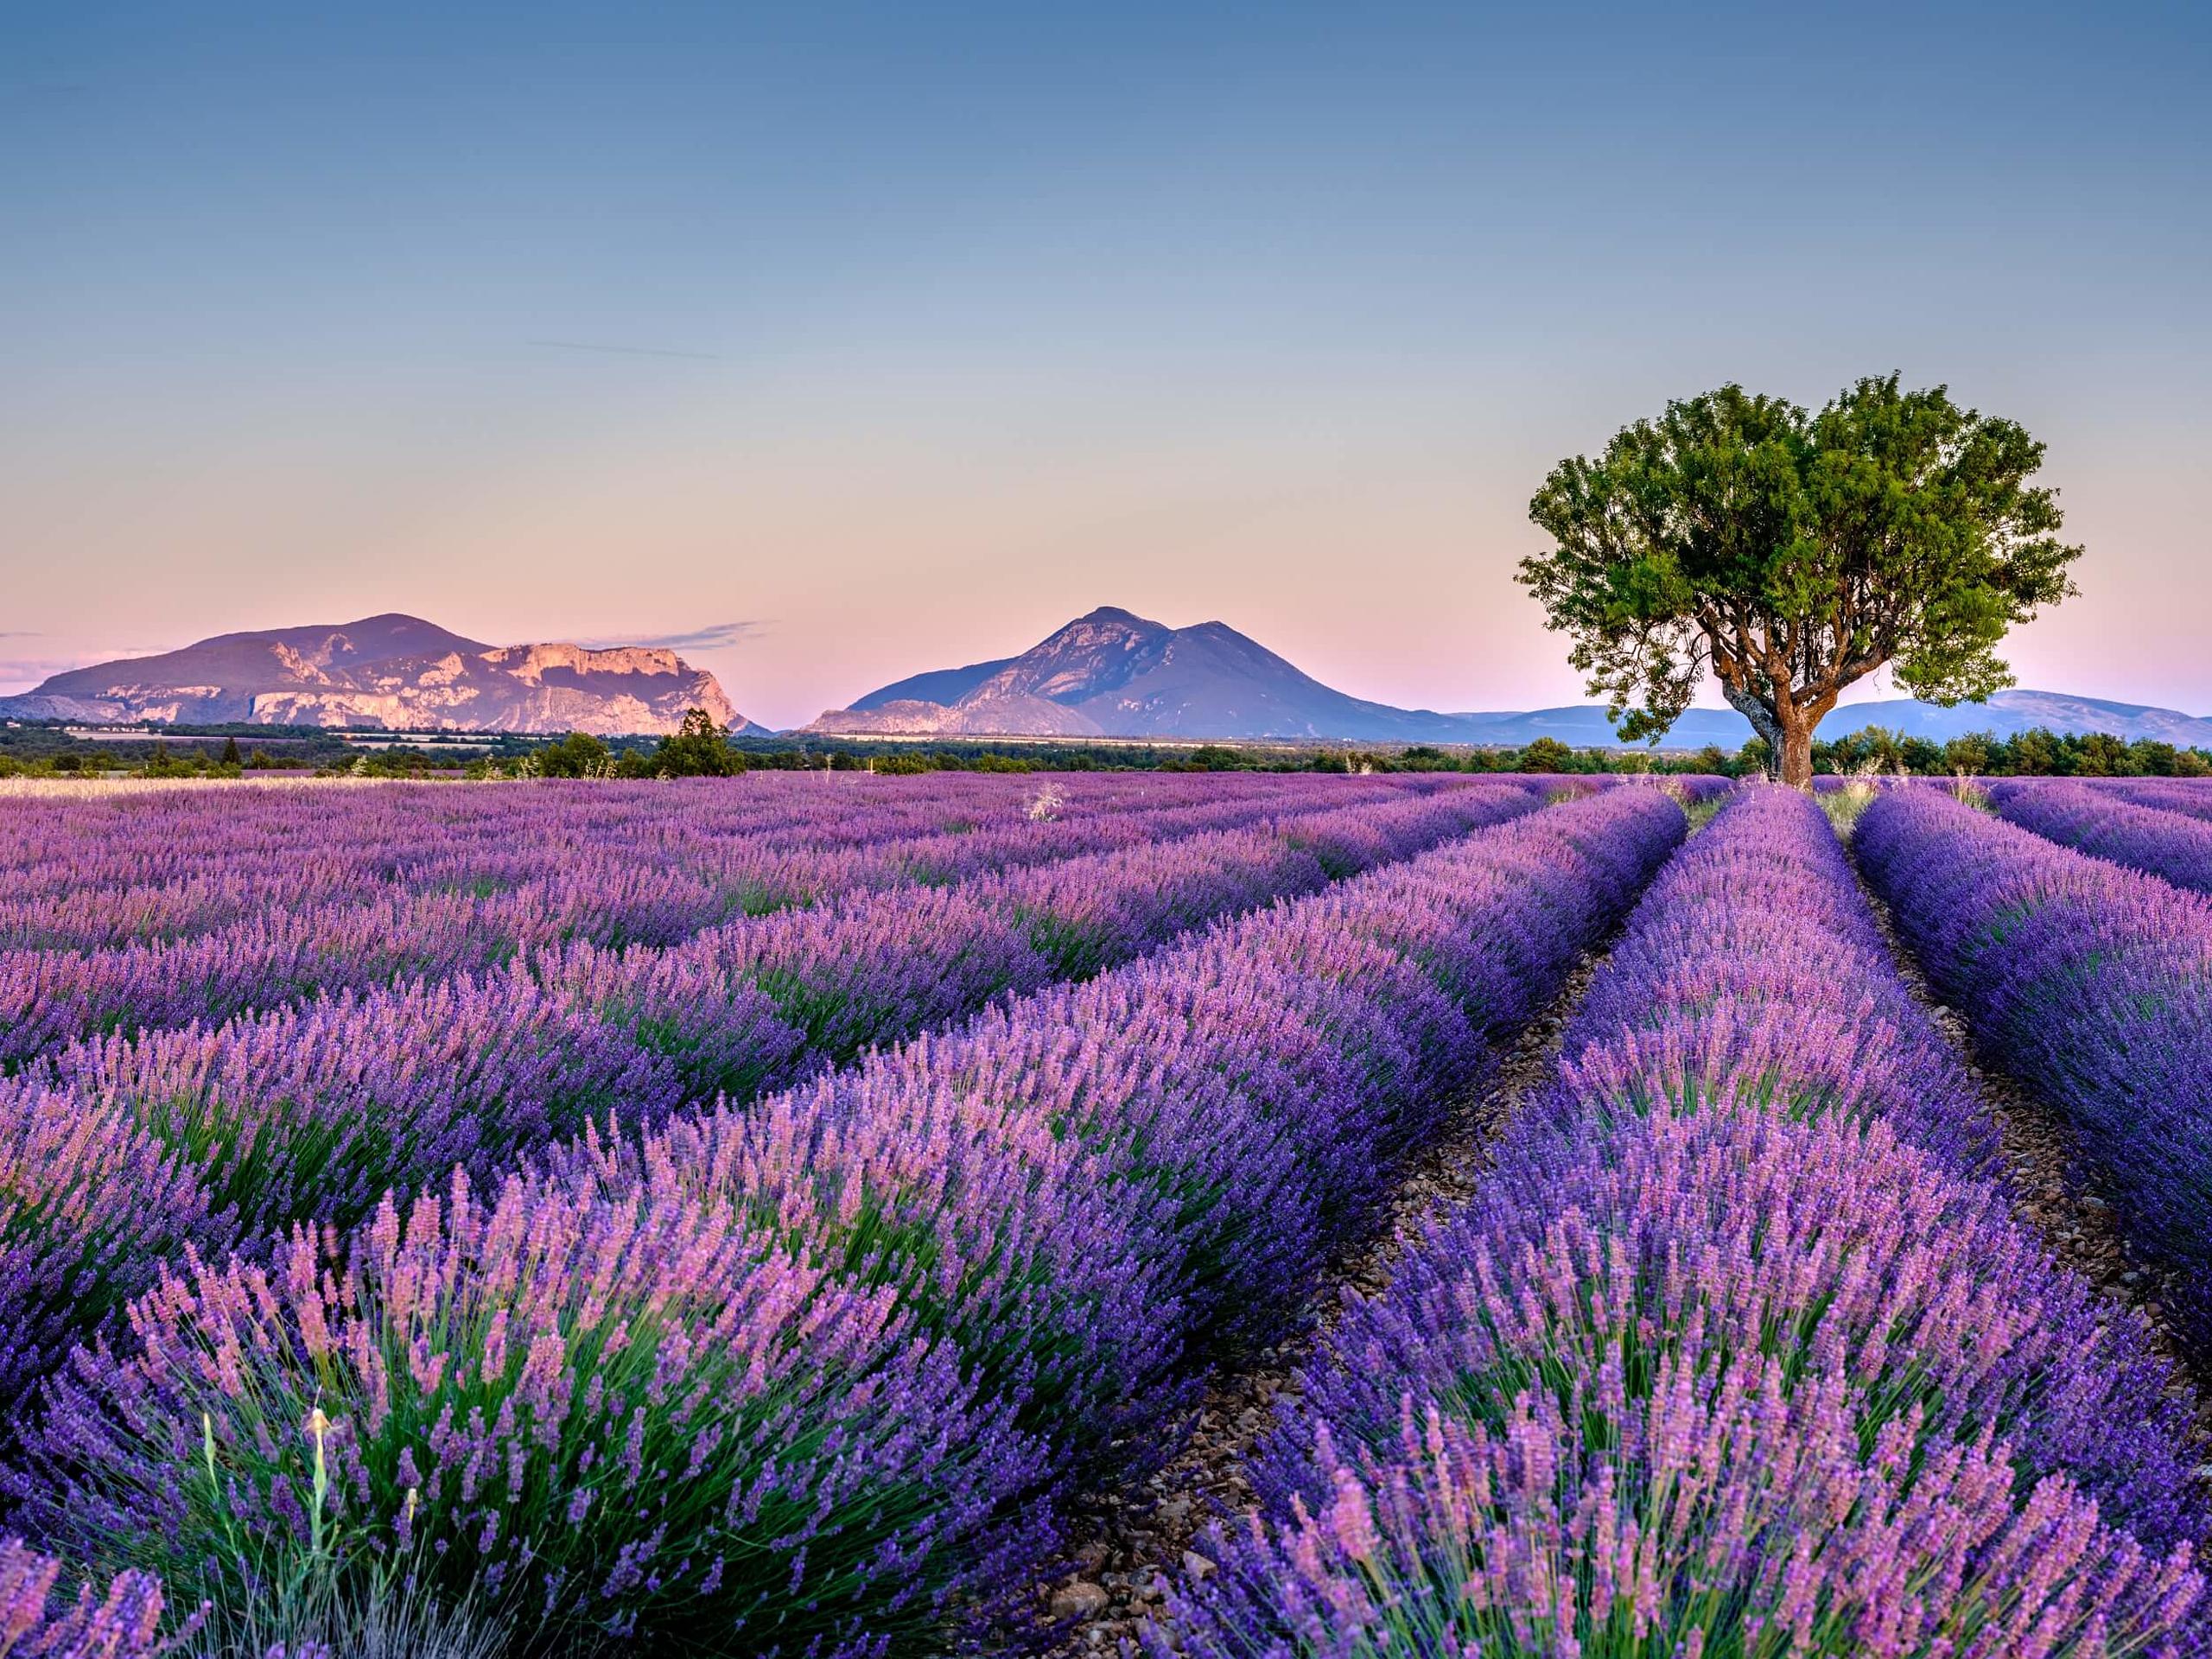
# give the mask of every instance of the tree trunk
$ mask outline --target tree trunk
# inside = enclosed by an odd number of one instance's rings
[[[1777,766],[1781,765],[1784,747],[1784,732],[1777,709],[1755,694],[1724,685],[1724,696],[1728,702],[1745,717],[1758,736],[1768,745],[1770,762]],[[1809,773],[1809,748],[1808,753],[1808,770]]]
[[[1794,718],[1785,716],[1781,723],[1781,741],[1777,756],[1780,780],[1784,785],[1809,791],[1813,776],[1812,761],[1813,721],[1800,715]]]

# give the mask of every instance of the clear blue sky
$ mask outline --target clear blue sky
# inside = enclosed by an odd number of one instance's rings
[[[1815,404],[1859,374],[1892,370],[2023,422],[2050,443],[2086,594],[2017,641],[2024,683],[2212,711],[2212,543],[2201,499],[2212,437],[2212,12],[2202,8],[1677,9],[1339,6],[111,5],[91,0],[0,10],[0,690],[67,664],[219,631],[408,609],[483,639],[653,638],[745,623],[700,652],[749,715],[788,724],[910,671],[1013,651],[1098,602],[1185,623],[1217,615],[1358,694],[1455,709],[1577,701],[1577,682],[1510,578],[1542,473],[1666,401],[1732,378]]]

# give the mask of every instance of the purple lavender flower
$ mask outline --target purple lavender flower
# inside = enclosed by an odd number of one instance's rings
[[[1160,844],[1081,857],[941,889],[901,887],[721,925],[671,948],[613,950],[579,939],[505,969],[333,997],[207,1028],[194,1026],[79,1043],[51,1058],[45,1073],[92,1109],[120,1108],[194,1160],[216,1201],[264,1233],[309,1219],[352,1224],[388,1190],[434,1184],[457,1166],[484,1179],[531,1150],[599,1120],[651,1129],[679,1104],[726,1095],[738,1101],[860,1052],[969,1015],[997,996],[1141,953],[1195,922],[1323,886],[1320,865],[1295,837],[1351,834],[1335,810],[1291,815],[1268,829],[1191,833]],[[1385,860],[1533,808],[1528,791],[1511,785],[1463,789],[1368,807],[1363,856]],[[1079,960],[1047,957],[1032,942],[1052,929],[1087,939]]]
[[[1215,1534],[1218,1576],[1185,1586],[1173,1606],[1175,1650],[1192,1656],[1558,1651],[1637,1656],[1704,1651],[1944,1653],[2196,1651],[2191,1615],[2202,1590],[2190,1555],[2206,1525],[2183,1461],[2189,1402],[2134,1324],[2057,1268],[1983,1179],[1988,1141],[1955,1060],[1903,989],[1821,815],[1800,796],[1762,790],[1729,804],[1654,884],[1569,1033],[1560,1084],[1514,1130],[1479,1198],[1415,1249],[1385,1294],[1352,1307],[1254,1469],[1262,1511]],[[1856,1077],[1846,1062],[1855,1042],[1872,1047],[1874,1076]]]
[[[1967,1018],[1979,1041],[2064,1115],[2075,1133],[2081,1179],[2113,1204],[2131,1251],[2169,1277],[2162,1295],[2199,1352],[2212,1344],[2212,902],[2156,878],[2059,847],[2033,833],[1961,806],[1938,790],[1902,789],[1885,794],[1863,817],[1853,838],[1866,868],[1935,983]]]
[[[517,957],[580,942],[608,950],[671,945],[732,918],[817,902],[837,894],[946,881],[1351,804],[1524,791],[1524,785],[1454,781],[1445,791],[1376,779],[1150,780],[1140,786],[1077,779],[1053,818],[1032,820],[1023,805],[1027,780],[951,777],[923,780],[759,779],[672,785],[580,785],[463,792],[404,785],[346,794],[347,810],[330,812],[327,794],[251,788],[213,798],[137,796],[58,809],[17,802],[0,822],[0,1064],[15,1064],[76,1038],[224,1020],[325,995],[498,969]]]
[[[32,1385],[58,1367],[71,1347],[109,1327],[129,1301],[154,1285],[162,1262],[181,1258],[189,1247],[214,1253],[226,1247],[233,1230],[187,1160],[112,1108],[90,1109],[64,1095],[18,1081],[0,1083],[0,1446],[11,1442]]]
[[[86,1585],[73,1602],[54,1603],[62,1564],[29,1549],[19,1537],[0,1537],[0,1655],[10,1659],[149,1659],[170,1650],[198,1625],[194,1618],[166,1631],[163,1628],[164,1599],[159,1581],[142,1573],[126,1572],[117,1576],[103,1596]]]
[[[2212,824],[2199,817],[2075,783],[2038,779],[1996,781],[1988,787],[1989,797],[2002,817],[2059,844],[2149,874],[2200,893],[2212,893]]]
[[[1327,1250],[1371,1215],[1393,1163],[1553,990],[1685,832],[1681,810],[1656,791],[1616,790],[1530,815],[1237,920],[1083,985],[1047,990],[746,1109],[677,1114],[642,1141],[588,1134],[483,1197],[469,1180],[378,1214],[349,1236],[304,1229],[279,1250],[169,1275],[134,1307],[128,1337],[85,1353],[53,1386],[17,1497],[42,1529],[169,1575],[174,1588],[241,1592],[297,1557],[320,1516],[363,1564],[409,1526],[448,1591],[514,1596],[518,1614],[758,1648],[867,1649],[936,1639],[961,1599],[1010,1592],[1047,1547],[1056,1484],[1122,1435],[1152,1445],[1213,1352],[1286,1326]],[[324,1411],[330,1507],[315,1505],[302,1424]]]
[[[2202,821],[2212,821],[2212,779],[2143,778],[2085,780],[2090,788],[2131,804],[2182,814]]]
[[[339,1574],[369,1571],[404,1523],[433,1580],[537,1618],[624,1630],[651,1608],[656,1631],[756,1645],[868,1643],[878,1633],[931,1625],[961,1582],[942,1541],[973,1534],[1035,1478],[1036,1453],[963,1379],[950,1350],[915,1332],[889,1293],[842,1283],[706,1202],[581,1203],[522,1179],[481,1195],[457,1174],[448,1193],[383,1208],[346,1249],[302,1230],[271,1266],[194,1264],[134,1307],[129,1349],[86,1351],[53,1388],[25,1514],[109,1559],[159,1567],[171,1591],[238,1605],[264,1592],[315,1539]]]

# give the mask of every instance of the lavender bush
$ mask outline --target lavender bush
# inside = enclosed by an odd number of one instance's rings
[[[76,1342],[108,1326],[129,1300],[153,1286],[161,1262],[181,1258],[188,1248],[218,1253],[228,1244],[232,1227],[186,1159],[114,1109],[86,1110],[67,1096],[18,1083],[0,1084],[0,1449],[11,1441],[31,1385],[54,1370]]]
[[[312,1568],[344,1579],[407,1554],[433,1586],[546,1619],[628,1633],[649,1608],[656,1634],[772,1652],[869,1643],[930,1622],[959,1578],[926,1569],[1034,1478],[1035,1454],[1006,1427],[1004,1408],[977,1401],[947,1346],[916,1334],[887,1292],[837,1284],[709,1202],[579,1203],[518,1180],[480,1196],[459,1175],[448,1192],[384,1208],[346,1249],[303,1230],[273,1266],[194,1264],[134,1307],[127,1353],[86,1352],[54,1392],[38,1459],[48,1480],[25,1506],[46,1530],[77,1536],[95,1556],[157,1565],[171,1592],[229,1606],[272,1599]]]
[[[219,1203],[265,1233],[305,1219],[352,1224],[388,1190],[435,1182],[456,1165],[488,1179],[525,1152],[609,1117],[649,1130],[683,1103],[750,1099],[766,1088],[971,1014],[1002,993],[1042,988],[1069,971],[1128,959],[1201,919],[1326,885],[1320,862],[1300,840],[1346,836],[1334,810],[1287,817],[1268,830],[1206,832],[947,888],[872,893],[716,927],[670,950],[613,952],[584,943],[503,969],[322,1001],[207,1028],[191,1027],[72,1045],[37,1071],[93,1110],[118,1109],[187,1154]],[[1469,788],[1370,807],[1356,855],[1384,861],[1534,808],[1529,791]],[[1047,955],[1035,941],[1078,938],[1082,950]]]
[[[163,1630],[164,1599],[159,1581],[144,1573],[125,1573],[118,1576],[103,1596],[86,1586],[73,1602],[55,1602],[62,1564],[28,1548],[19,1537],[0,1537],[0,1659],[154,1659],[154,1656],[172,1652],[192,1626],[172,1631]]]
[[[1717,1093],[1753,1094],[1794,1116],[1878,1116],[1964,1173],[1992,1174],[1999,1166],[1998,1133],[1961,1061],[1904,983],[1840,845],[1821,815],[1793,793],[1764,789],[1743,794],[1662,872],[1565,1037],[1569,1114],[1666,1104],[1689,1110]]]
[[[2147,778],[2089,780],[2088,787],[2137,805],[2177,812],[2199,820],[2212,820],[2212,779],[2194,779]]]
[[[585,1139],[485,1193],[463,1177],[345,1236],[306,1229],[265,1262],[194,1263],[133,1306],[130,1331],[54,1383],[16,1494],[41,1531],[225,1604],[321,1559],[344,1576],[419,1548],[442,1594],[496,1595],[533,1622],[763,1651],[874,1651],[941,1641],[950,1609],[1013,1592],[1048,1548],[1057,1483],[1118,1437],[1154,1438],[1219,1346],[1282,1329],[1332,1243],[1366,1220],[1392,1166],[1620,911],[1685,830],[1680,809],[1656,791],[1617,790],[1529,817],[1236,922],[1084,986],[1045,992],[744,1110],[678,1115],[645,1141]]]
[[[1893,791],[1865,816],[1855,842],[1870,879],[1890,902],[1900,928],[1941,991],[1967,1015],[1980,1042],[2066,1116],[2075,1134],[2081,1178],[2113,1205],[2129,1249],[2165,1276],[2161,1296],[2200,1353],[2212,1345],[2212,903],[2160,880],[2059,847],[2038,836],[1959,805],[1938,791]]]
[[[2043,1304],[2011,1290],[2007,1268],[2040,1265],[2012,1225],[1949,1189],[1951,1179],[1878,1127],[1796,1123],[1751,1112],[1622,1124],[1543,1172],[1563,1185],[1490,1203],[1432,1238],[1389,1294],[1351,1316],[1328,1367],[1306,1378],[1306,1405],[1256,1471],[1273,1519],[1215,1539],[1221,1574],[1179,1598],[1180,1650],[1189,1655],[1436,1653],[2080,1654],[2174,1649],[2201,1587],[2185,1541],[2158,1553],[2101,1519],[2098,1503],[2064,1473],[2024,1477],[2000,1425],[2026,1427],[2017,1406],[2037,1363],[2058,1360],[2078,1408],[2114,1405],[2092,1370],[2038,1338]]]
[[[988,1370],[1029,1397],[1026,1410],[1104,1433],[1122,1432],[1122,1413],[1158,1411],[1154,1395],[1187,1343],[1210,1342],[1241,1321],[1266,1323],[1388,1185],[1392,1149],[1419,1142],[1454,1094],[1477,1084],[1498,1041],[1541,1006],[1594,933],[1620,912],[1683,828],[1679,809],[1656,794],[1619,792],[1512,823],[1316,897],[1218,927],[1202,940],[1087,985],[1025,1000],[955,1036],[918,1044],[748,1111],[679,1119],[636,1148],[575,1149],[564,1164],[571,1179],[732,1194],[763,1224],[805,1233],[871,1281],[897,1282]]]
[[[1355,804],[1531,791],[1525,780],[1427,787],[1369,779],[1268,779],[1208,801],[1185,786],[1046,820],[1031,819],[1005,779],[988,804],[965,790],[855,795],[842,786],[766,814],[734,810],[753,785],[458,791],[353,795],[361,806],[299,823],[298,791],[250,790],[232,807],[278,845],[290,836],[307,877],[288,875],[258,847],[244,873],[221,862],[223,849],[238,850],[236,826],[197,855],[142,844],[149,831],[191,836],[206,827],[178,811],[105,815],[126,831],[123,849],[86,844],[84,819],[26,814],[0,860],[0,1065],[15,1065],[77,1037],[220,1020],[326,994],[494,970],[519,957],[572,944],[669,947],[719,923],[852,893],[950,881]],[[257,796],[284,802],[274,824],[253,824]],[[92,903],[86,924],[74,921],[84,891],[114,895]]]
[[[1514,1131],[1479,1198],[1415,1249],[1385,1295],[1354,1306],[1253,1471],[1262,1512],[1215,1535],[1218,1575],[1184,1585],[1174,1603],[1173,1643],[1185,1655],[2195,1652],[2193,1548],[2205,1526],[2183,1460],[2189,1402],[2134,1325],[2055,1267],[1985,1179],[1989,1141],[1956,1060],[1904,989],[1819,809],[1791,792],[1757,791],[1728,805],[1656,882],[1571,1029],[1559,1084]],[[1875,1076],[1853,1075],[1861,1043]]]
[[[350,995],[210,1030],[191,1027],[79,1046],[61,1054],[44,1073],[68,1091],[79,1112],[122,1117],[180,1154],[217,1205],[242,1217],[253,1231],[280,1232],[297,1220],[352,1222],[366,1215],[391,1187],[433,1182],[458,1165],[483,1178],[503,1168],[525,1150],[617,1110],[632,1122],[657,1122],[688,1096],[684,1069],[582,1001],[514,969],[357,998]],[[794,1054],[799,1040],[759,997],[717,1009],[721,1018],[697,1039],[719,1052],[741,1039],[750,1058]]]
[[[2140,870],[2197,893],[2212,893],[2212,823],[2075,783],[2038,779],[1994,781],[1987,794],[2003,817],[2050,841],[2091,855]]]

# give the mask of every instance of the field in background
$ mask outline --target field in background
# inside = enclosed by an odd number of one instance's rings
[[[0,780],[0,1649],[45,1655],[348,1653],[1103,1651],[1124,1638],[1188,1654],[2196,1652],[2210,1453],[2197,1401],[2212,1335],[2212,784],[2185,779],[1842,779],[1815,798],[1724,778],[1357,771],[804,773],[467,789],[347,780]]]

